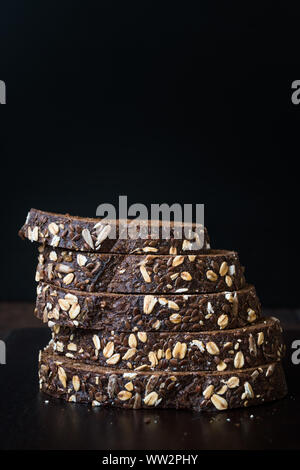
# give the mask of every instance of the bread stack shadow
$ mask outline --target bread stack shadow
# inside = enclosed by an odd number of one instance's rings
[[[254,287],[246,284],[242,267],[236,252],[224,250],[211,250],[207,230],[203,229],[203,245],[192,244],[193,231],[186,239],[176,239],[176,232],[181,226],[173,223],[169,239],[164,237],[165,225],[157,223],[157,239],[150,238],[150,222],[141,223],[149,238],[122,239],[120,223],[55,214],[32,209],[19,233],[21,237],[40,243],[36,279],[38,283],[35,315],[48,324],[52,331],[52,339],[40,354],[39,363],[40,389],[47,394],[70,402],[89,403],[95,406],[116,406],[126,408],[176,408],[196,410],[221,410],[254,405],[282,398],[287,392],[285,378],[281,363],[285,351],[279,319],[261,317],[261,306]],[[115,231],[115,239],[110,238],[111,230]]]

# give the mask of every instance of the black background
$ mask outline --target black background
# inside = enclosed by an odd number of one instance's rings
[[[37,2],[10,0],[1,2],[0,23],[0,77],[7,85],[7,105],[0,107],[1,193],[1,259],[0,300],[32,300],[35,293],[34,273],[36,248],[18,239],[17,231],[23,223],[30,207],[81,215],[94,216],[98,205],[103,202],[117,203],[119,195],[128,195],[128,203],[205,203],[205,219],[214,247],[236,249],[245,265],[248,280],[255,283],[263,304],[268,307],[298,307],[299,264],[298,245],[298,171],[300,108],[291,103],[291,83],[300,78],[299,17],[292,3],[276,6],[272,1],[252,2],[248,5],[243,2],[151,2],[65,1]]]

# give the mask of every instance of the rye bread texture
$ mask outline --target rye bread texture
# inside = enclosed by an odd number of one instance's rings
[[[246,286],[239,291],[208,294],[171,294],[157,295],[131,294],[89,293],[73,290],[60,288],[47,283],[40,282],[37,288],[37,295],[35,315],[50,326],[59,325],[74,328],[125,332],[143,331],[147,332],[154,331],[189,332],[239,328],[255,323],[261,319],[261,305],[257,296],[254,286]]]
[[[69,250],[109,253],[135,253],[180,254],[204,252],[210,248],[209,236],[205,227],[195,224],[186,224],[187,233],[182,232],[182,223],[170,222],[170,229],[165,222],[145,220],[137,223],[136,228],[140,236],[134,239],[130,237],[131,232],[127,225],[133,221],[127,220],[106,220],[99,218],[86,218],[74,216],[67,214],[57,214],[35,209],[30,209],[25,223],[19,232],[21,238]]]
[[[255,325],[233,330],[224,330],[198,333],[154,332],[126,332],[87,330],[82,331],[78,329],[54,326],[52,330],[52,338],[45,351],[88,364],[97,364],[103,367],[137,370],[194,371],[213,371],[236,370],[258,366],[281,360],[285,351],[280,322],[274,318],[269,318]]]
[[[154,408],[166,408],[187,409],[195,411],[214,410],[223,410],[260,404],[284,397],[287,393],[287,389],[283,370],[280,362],[273,363],[258,367],[235,371],[211,372],[150,372],[140,371],[130,372],[126,370],[112,369],[83,364],[57,355],[48,354],[44,352],[40,354],[39,369],[40,389],[48,395],[71,402],[90,404],[94,406],[104,406],[119,407],[129,409]]]
[[[261,317],[261,306],[254,287],[246,284],[243,268],[235,251],[211,250],[206,227],[190,224],[185,232],[181,223],[141,221],[134,225],[138,237],[129,236],[133,221],[92,219],[56,214],[32,209],[18,235],[40,244],[36,279],[38,283],[35,315],[52,328],[52,338],[39,357],[40,389],[48,395],[71,402],[130,409],[151,408],[173,408],[197,411],[229,409],[257,405],[284,397],[287,391],[281,360],[285,353],[280,322],[274,318],[265,319]]]
[[[207,293],[238,290],[245,285],[245,277],[236,252],[223,250],[212,250],[208,253],[199,255],[124,255],[118,254],[80,253],[45,246],[41,247],[35,280],[49,282],[56,286],[90,292],[135,293]]]

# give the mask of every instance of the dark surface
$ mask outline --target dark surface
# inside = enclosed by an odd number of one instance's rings
[[[291,344],[293,340],[300,338],[300,330],[289,331],[286,336],[287,356],[285,362],[289,392],[288,398],[260,407],[216,413],[207,413],[199,414],[182,411],[136,411],[92,408],[81,405],[67,404],[38,393],[37,364],[38,349],[49,339],[49,331],[45,329],[22,329],[12,331],[6,338],[7,352],[7,364],[0,366],[1,395],[0,400],[0,448],[5,449],[134,449],[285,449],[300,448],[298,428],[300,413],[300,394],[297,382],[300,366],[293,366],[290,359],[292,351]]]

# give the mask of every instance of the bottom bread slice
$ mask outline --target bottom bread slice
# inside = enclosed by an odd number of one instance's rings
[[[250,368],[233,372],[228,371],[220,372],[131,372],[84,364],[57,355],[41,352],[39,362],[40,389],[51,396],[64,399],[70,402],[89,403],[95,406],[112,406],[132,409],[149,408],[153,407],[162,408],[188,409],[196,411],[215,409],[222,410],[256,405],[285,397],[287,389],[284,373],[280,362],[268,364],[261,367]]]

